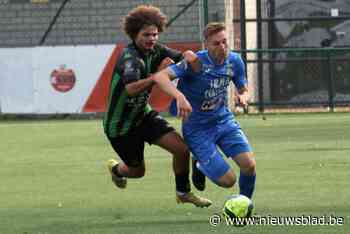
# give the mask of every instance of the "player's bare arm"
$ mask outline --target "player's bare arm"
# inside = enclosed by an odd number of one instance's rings
[[[158,67],[158,69],[156,70],[161,71],[163,69],[164,69],[170,65],[175,63],[171,58],[167,57],[166,58],[162,60],[162,61]]]
[[[154,83],[152,77],[148,77],[148,78],[140,80],[127,84],[126,87],[125,86],[128,96],[132,97],[137,95],[142,92],[149,89],[153,86]]]
[[[178,116],[184,119],[186,119],[192,111],[192,108],[190,104],[183,94],[173,85],[171,81],[174,77],[171,72],[169,68],[165,69],[161,70],[163,71],[158,72],[152,76],[153,81],[166,93],[170,96],[176,99],[177,106],[178,112]]]
[[[152,76],[149,77],[126,85],[126,89],[129,96],[135,96],[139,94],[139,93],[149,89],[154,85],[154,83],[151,77]],[[171,58],[167,57],[166,58],[162,60],[162,61],[158,67],[158,71],[160,71],[164,69],[168,66],[174,63],[174,62]]]
[[[248,106],[249,98],[248,90],[247,86],[244,86],[244,87],[238,90],[238,99],[239,105],[244,106],[242,107],[246,107]]]
[[[182,53],[183,57],[188,63],[191,67],[193,71],[198,72],[199,72],[201,67],[201,63],[198,57],[193,51],[189,50],[186,51]],[[170,65],[176,63],[170,58],[168,57],[164,59],[163,60],[161,63],[158,68],[158,71],[164,69]]]

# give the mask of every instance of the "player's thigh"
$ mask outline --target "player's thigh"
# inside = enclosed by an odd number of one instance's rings
[[[150,144],[154,144],[159,146],[166,150],[175,155],[183,155],[187,157],[189,153],[188,148],[184,142],[182,138],[168,122],[161,116],[157,112],[153,111],[148,113],[140,127],[144,140]]]
[[[138,136],[138,134],[134,133],[136,134],[129,134],[124,136],[112,138],[108,138],[114,150],[118,155],[123,162],[129,167],[136,168],[144,168],[144,143],[143,139]]]
[[[252,152],[252,148],[246,136],[243,131],[239,128],[236,127],[230,123],[226,124],[225,123],[225,127],[219,132],[220,137],[217,143],[220,148],[227,157],[229,157],[233,158],[242,153],[251,152]]]
[[[139,127],[139,131],[142,136],[143,139],[150,144],[161,144],[163,140],[166,145],[166,139],[161,140],[169,133],[174,132],[175,130],[165,119],[156,112],[152,111],[146,115],[141,124]],[[172,133],[168,138],[172,138],[173,137]],[[179,139],[175,139],[176,142]]]
[[[209,160],[209,158],[217,153],[217,148],[215,143],[215,139],[213,129],[215,128],[210,127],[210,126],[206,128],[189,128],[185,126],[183,128],[183,136],[186,143],[193,155],[194,159],[201,162],[205,162]]]
[[[197,160],[197,165],[198,169],[202,171],[205,175],[215,183],[221,186],[226,187],[231,187],[235,181],[235,177],[233,172],[230,168],[229,164],[225,161],[221,154],[218,150],[215,140],[216,134],[216,130],[215,126],[208,126],[207,128],[187,129],[187,132],[185,128],[184,135],[185,141],[189,148],[193,156],[193,158]]]
[[[193,156],[197,158],[201,158],[202,160],[198,160],[197,162],[197,166],[199,170],[215,183],[221,186],[226,187],[230,187],[234,184],[235,180],[234,174],[229,165],[224,159],[218,150],[215,151],[215,152],[210,155],[210,157],[206,158],[207,159],[203,161],[203,157],[196,157],[195,153],[193,153]]]
[[[155,144],[166,150],[174,155],[184,155],[189,156],[189,152],[188,148],[183,139],[175,130],[168,132],[155,141],[154,144]]]

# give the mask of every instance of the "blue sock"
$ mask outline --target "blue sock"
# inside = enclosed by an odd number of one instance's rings
[[[256,174],[252,175],[246,175],[241,172],[240,171],[239,184],[240,190],[240,194],[244,195],[250,198],[251,199],[255,188]]]

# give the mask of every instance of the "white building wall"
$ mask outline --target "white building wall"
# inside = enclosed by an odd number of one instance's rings
[[[86,101],[94,87],[115,46],[116,45],[105,45],[103,46],[82,46],[74,47],[70,46],[54,47],[13,48],[11,49],[0,49],[0,93],[1,113],[80,113]],[[62,64],[74,71],[76,79],[74,86],[70,91],[64,92],[57,91],[51,84],[51,75],[52,71],[59,68]]]

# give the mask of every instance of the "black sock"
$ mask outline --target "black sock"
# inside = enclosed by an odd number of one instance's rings
[[[120,164],[115,165],[112,169],[112,171],[116,176],[120,177],[124,177],[125,176],[121,175],[118,169],[118,165]]]
[[[175,177],[176,187],[176,191],[183,193],[187,193],[191,191],[189,177],[189,173],[184,174],[186,175],[176,175]]]

